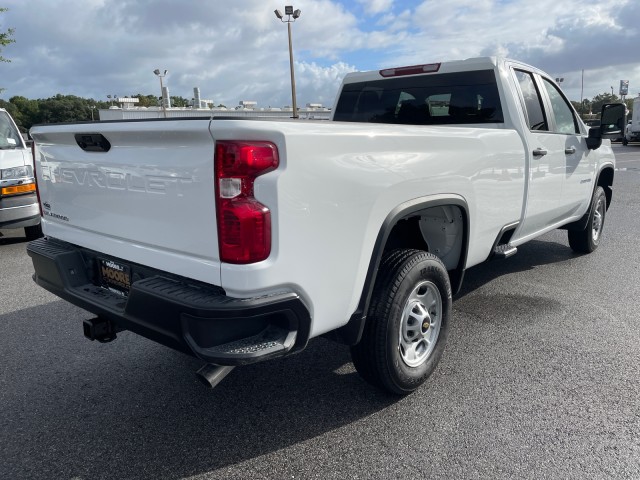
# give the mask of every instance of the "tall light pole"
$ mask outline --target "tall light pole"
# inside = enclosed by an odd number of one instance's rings
[[[291,25],[301,14],[301,10],[297,9],[294,12],[293,6],[285,6],[285,14],[287,17],[286,21],[281,13],[277,8],[274,12],[277,18],[283,23],[287,23],[288,31],[290,66],[292,96],[293,118],[298,118],[295,85],[294,66],[293,59],[292,40]]]
[[[169,70],[164,70],[162,73],[159,69],[155,69],[153,73],[160,79],[161,95],[161,103],[164,116],[164,118],[167,118],[164,96],[163,79],[167,74]]]

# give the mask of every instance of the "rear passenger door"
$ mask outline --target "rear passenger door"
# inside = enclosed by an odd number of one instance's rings
[[[561,201],[565,167],[564,143],[552,130],[552,124],[541,87],[533,73],[523,70],[515,69],[514,74],[519,87],[519,93],[528,129],[524,134],[527,151],[528,177],[528,185],[524,220],[520,226],[518,233],[518,237],[526,237],[534,234],[552,225],[565,213]]]

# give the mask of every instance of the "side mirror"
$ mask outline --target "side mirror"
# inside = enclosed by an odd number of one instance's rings
[[[612,138],[614,139],[622,136],[624,128],[626,108],[624,104],[620,103],[614,104],[606,104],[602,106],[601,121],[601,133],[603,138]]]
[[[587,149],[596,149],[600,147],[602,143],[601,127],[597,126],[589,128],[589,133],[586,139]]]
[[[600,127],[593,127],[589,129],[589,135],[586,141],[588,149],[596,149],[600,147],[603,139],[616,139],[623,136],[624,124],[626,112],[625,104],[619,103],[614,104],[605,104],[602,106]]]

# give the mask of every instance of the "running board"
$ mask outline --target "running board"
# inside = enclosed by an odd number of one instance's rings
[[[494,258],[502,259],[510,257],[517,253],[517,248],[509,243],[507,244],[498,245],[493,249],[493,254]]]

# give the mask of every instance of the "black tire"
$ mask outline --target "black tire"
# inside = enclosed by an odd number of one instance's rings
[[[580,253],[590,253],[597,249],[601,239],[603,231],[607,207],[606,195],[603,188],[598,186],[595,191],[592,199],[589,216],[585,229],[576,231],[568,230],[568,236],[569,244],[573,251]]]
[[[29,241],[37,239],[43,236],[42,228],[40,223],[38,224],[33,226],[29,226],[24,228],[26,237]]]
[[[373,293],[361,342],[351,348],[352,359],[357,371],[367,382],[394,394],[407,395],[422,385],[436,368],[445,347],[452,302],[451,286],[446,268],[435,255],[419,250],[401,249],[386,254],[381,263]]]

